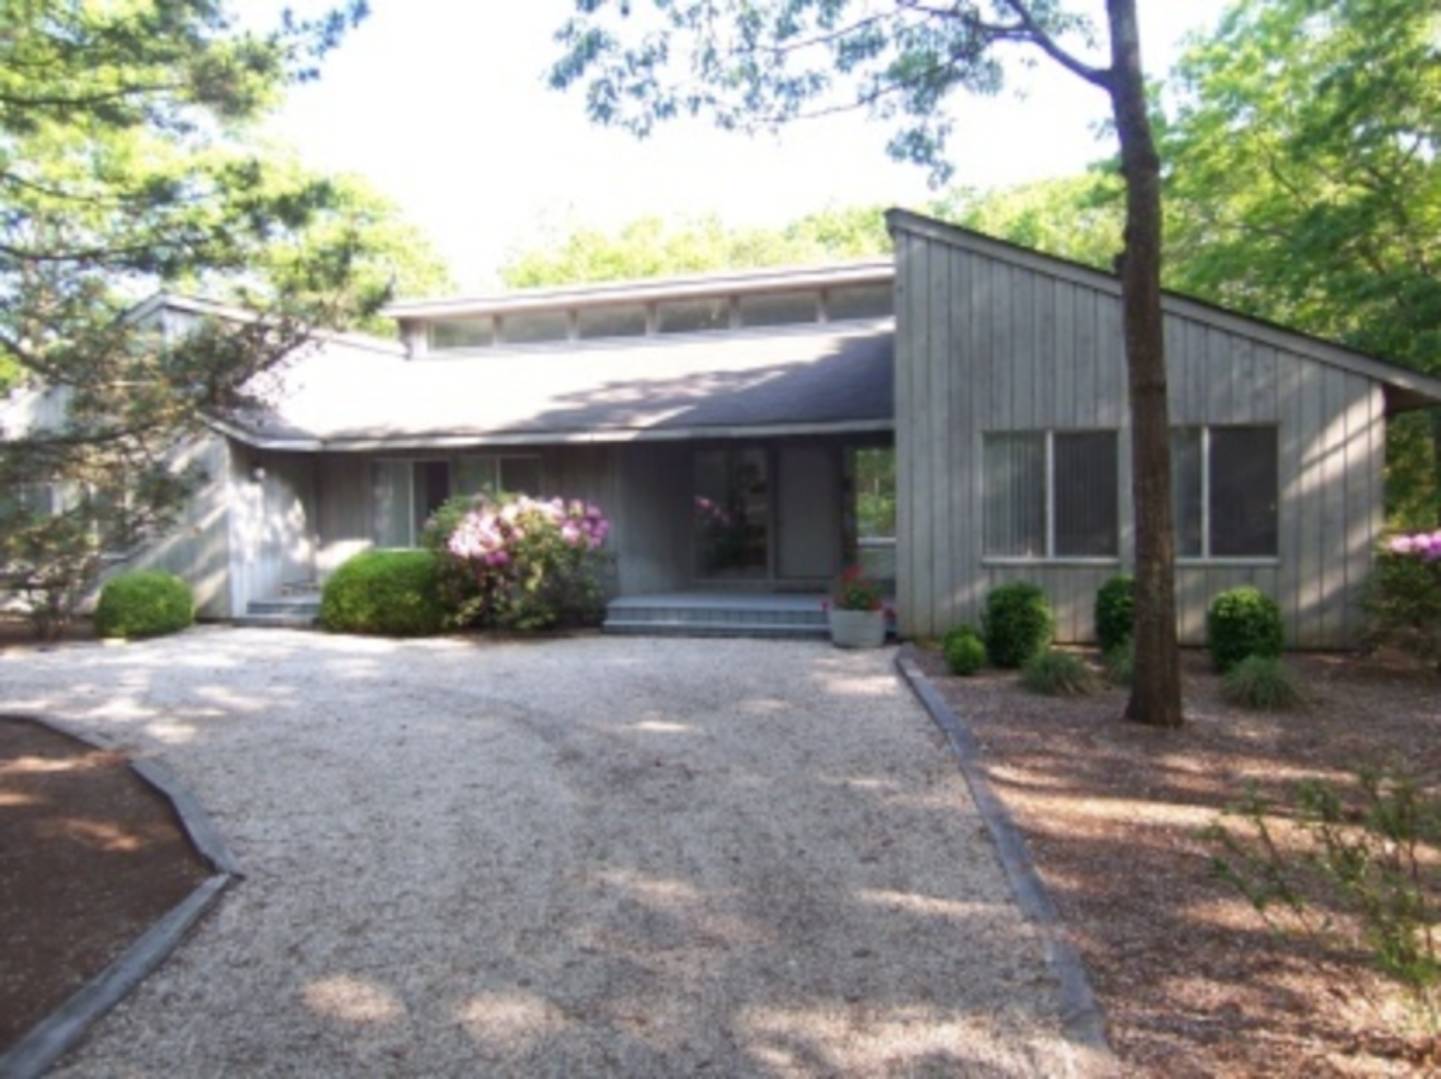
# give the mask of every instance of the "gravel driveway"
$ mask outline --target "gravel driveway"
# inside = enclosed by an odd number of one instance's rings
[[[65,1061],[60,1073],[79,1075],[570,1075],[1063,1074],[1070,1067],[1039,942],[1019,916],[960,776],[928,720],[892,672],[890,652],[844,653],[813,643],[600,638],[504,643],[451,639],[403,643],[287,631],[199,628],[170,639],[122,646],[87,644],[0,653],[0,695],[6,710],[47,713],[165,759],[207,806],[246,874],[190,939]]]

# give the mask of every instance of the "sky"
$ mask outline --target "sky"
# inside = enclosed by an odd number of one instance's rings
[[[645,213],[682,218],[713,214],[734,225],[778,225],[822,208],[859,204],[915,205],[932,196],[923,168],[891,162],[884,151],[889,129],[856,113],[805,121],[771,135],[749,137],[688,120],[663,126],[646,140],[588,123],[580,87],[563,94],[546,86],[545,73],[560,51],[552,36],[575,0],[371,0],[372,13],[325,62],[319,82],[297,87],[267,128],[267,135],[294,146],[305,163],[320,170],[362,174],[432,239],[463,292],[495,288],[498,268],[512,252],[561,237],[576,224],[609,229]],[[1049,62],[1013,78],[1011,88],[995,99],[956,96],[948,103],[957,124],[949,147],[957,184],[989,188],[1071,173],[1111,151],[1094,133],[1108,112],[1105,95]],[[1149,74],[1161,75],[1174,61],[1182,34],[1214,23],[1226,0],[1140,0],[1144,62]],[[247,0],[246,16],[261,16],[270,0]]]

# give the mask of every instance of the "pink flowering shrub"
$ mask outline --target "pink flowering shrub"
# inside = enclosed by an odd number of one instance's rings
[[[1441,530],[1394,536],[1384,545],[1369,583],[1366,604],[1369,617],[1369,636],[1372,644],[1393,644],[1441,670]]]
[[[443,559],[442,592],[454,625],[532,630],[598,622],[604,599],[603,577],[608,563],[603,548],[611,526],[599,507],[576,500],[539,500],[524,496],[503,496],[497,499],[481,496],[452,499],[438,510],[426,527],[425,543]]]

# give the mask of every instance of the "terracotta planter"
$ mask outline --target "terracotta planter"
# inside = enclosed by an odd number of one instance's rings
[[[841,648],[878,648],[884,644],[886,636],[886,615],[884,610],[846,610],[833,607],[828,612],[831,638],[834,645]]]

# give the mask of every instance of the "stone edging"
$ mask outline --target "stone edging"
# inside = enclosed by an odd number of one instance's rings
[[[926,711],[947,738],[1024,916],[1040,928],[1046,957],[1058,980],[1064,1034],[1081,1058],[1078,1062],[1083,1073],[1115,1074],[1121,1069],[1106,1035],[1104,1014],[1078,950],[1065,936],[1063,921],[1032,860],[1026,842],[1005,804],[995,793],[980,763],[980,747],[972,731],[948,704],[914,659],[912,646],[906,645],[897,652],[895,666]]]
[[[241,878],[236,862],[217,829],[194,796],[168,768],[156,761],[129,759],[130,770],[167,801],[193,846],[213,873],[142,933],[108,966],[0,1055],[0,1079],[31,1079],[42,1074],[85,1035],[89,1028],[167,958],[189,931],[214,904],[228,885]],[[118,747],[59,723],[32,716],[5,716],[31,722],[101,750],[112,751]]]

